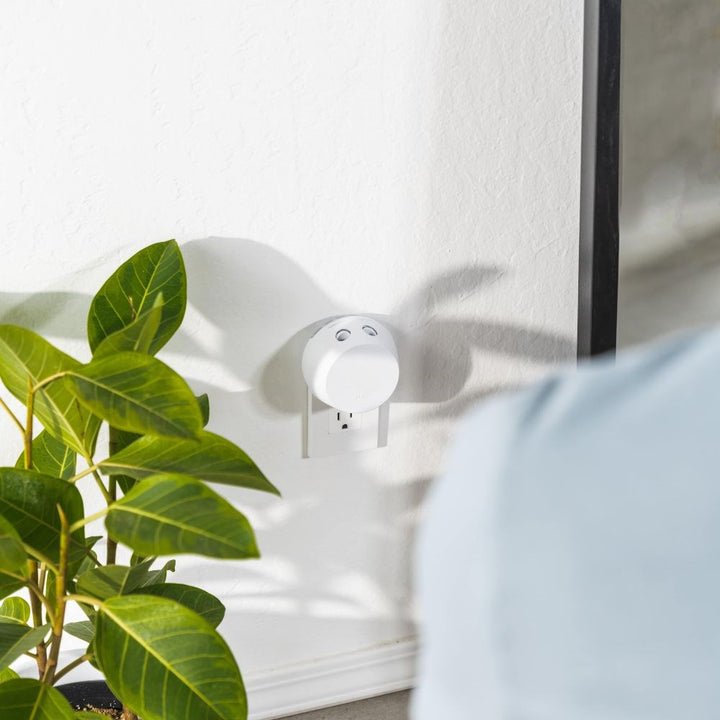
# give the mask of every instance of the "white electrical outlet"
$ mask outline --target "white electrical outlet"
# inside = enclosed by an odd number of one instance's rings
[[[317,399],[308,390],[304,419],[304,457],[322,457],[380,448],[386,446],[389,415],[389,403],[365,413],[345,412],[329,407]]]
[[[333,409],[330,409],[328,413],[329,425],[329,433],[333,433],[354,432],[363,426],[363,419],[366,413],[345,412]]]

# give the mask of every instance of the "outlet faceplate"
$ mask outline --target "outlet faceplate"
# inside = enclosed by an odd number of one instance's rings
[[[327,406],[307,391],[307,400],[304,415],[304,457],[322,457],[384,447],[387,443],[387,434],[389,418],[389,402],[379,408],[365,413],[346,413]]]

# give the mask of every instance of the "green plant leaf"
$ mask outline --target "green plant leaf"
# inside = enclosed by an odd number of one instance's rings
[[[64,631],[77,638],[89,643],[93,641],[95,633],[95,627],[93,622],[89,620],[68,623],[64,625]]]
[[[0,598],[4,598],[22,588],[24,583],[20,582],[18,579],[0,571]]]
[[[225,614],[225,606],[213,595],[199,588],[177,583],[166,583],[145,587],[135,591],[136,594],[151,595],[166,598],[177,602],[195,612],[202,617],[215,628],[221,623]]]
[[[18,674],[10,668],[4,668],[0,670],[0,683],[19,678]]]
[[[90,665],[100,671],[100,668],[97,662],[95,654],[94,643],[94,639],[88,646],[86,650],[86,654],[89,655],[88,662]]]
[[[4,598],[18,590],[23,586],[23,582],[6,573],[11,573],[27,577],[27,556],[20,537],[12,524],[0,514],[0,598]]]
[[[141,437],[141,435],[121,430],[117,428],[109,427],[109,450],[111,455],[123,449]],[[127,475],[120,475],[113,473],[110,473],[125,495],[135,483],[134,479]]]
[[[98,559],[93,547],[103,536],[91,536],[85,538],[84,547],[79,543],[73,543],[71,547],[67,587],[72,593],[77,590],[75,579],[89,570],[98,566]],[[48,572],[46,582],[46,589],[45,594],[53,611],[56,611],[56,575],[52,572]],[[95,611],[93,607],[77,603],[90,618],[94,617]]]
[[[49,476],[65,479],[72,477],[76,471],[77,453],[64,443],[54,437],[44,429],[40,434],[33,439],[32,446],[32,469]],[[25,457],[23,451],[18,458],[15,467],[21,469],[25,469]]]
[[[33,628],[15,622],[0,622],[0,668],[7,667],[25,652],[38,645],[48,633],[49,625]]]
[[[166,562],[164,566],[158,569],[149,571],[146,577],[139,587],[144,588],[163,583],[166,581],[168,572],[175,572],[176,568],[176,560],[171,560]]]
[[[103,536],[98,535],[96,536],[89,536],[85,538],[85,546],[86,552],[84,553],[84,557],[76,572],[78,573],[97,566],[99,562],[97,554],[94,550],[94,546],[99,540],[103,539]]]
[[[141,589],[146,586],[164,582],[168,571],[175,569],[175,561],[170,561],[161,568],[156,570],[152,570],[152,565],[155,560],[153,556],[142,562],[131,566],[113,565],[94,568],[80,575],[77,580],[77,587],[80,594],[87,595],[103,600],[112,596],[125,594]]]
[[[91,622],[94,622],[95,618],[97,614],[94,606],[79,602],[78,601],[77,605]]]
[[[23,546],[22,540],[14,526],[4,517],[0,514],[0,598],[4,598],[21,588],[24,584],[17,578],[6,573],[11,573],[27,577],[27,555]]]
[[[104,599],[129,592],[138,586],[128,579],[132,568],[127,566],[112,565],[95,568],[79,576],[77,580],[77,587],[80,594]]]
[[[59,553],[60,520],[57,509],[58,504],[62,508],[70,525],[84,517],[82,497],[75,486],[63,480],[43,475],[34,471],[22,470],[14,468],[0,468],[0,512],[6,519],[10,517],[18,536],[25,543],[57,564]],[[78,566],[86,552],[83,527],[72,533],[70,546],[71,566]]]
[[[240,672],[228,646],[212,626],[195,613],[174,601],[159,597],[129,595],[109,599],[99,609],[94,647],[100,667],[112,692],[130,706],[145,720],[196,720],[240,720],[246,718],[247,709],[246,696]]]
[[[114,475],[115,479],[123,494],[127,494],[130,490],[137,482],[131,477],[126,475]]]
[[[105,473],[119,472],[137,479],[141,479],[156,473],[176,473],[192,476],[206,481],[260,490],[279,495],[279,491],[273,486],[245,452],[229,440],[207,431],[202,431],[196,440],[187,440],[154,436],[143,436],[124,449],[101,462],[100,466]]]
[[[108,336],[100,342],[93,354],[93,358],[99,358],[125,351],[132,351],[147,354],[157,333],[160,326],[164,302],[162,292],[156,296],[154,303],[147,310],[137,316],[130,324]]]
[[[107,720],[108,715],[101,715],[101,714],[89,711],[76,711],[73,717],[77,720]]]
[[[44,593],[50,607],[50,610],[54,613],[57,609],[57,583],[56,576],[51,570],[47,574]],[[50,623],[50,618],[46,615],[46,621]]]
[[[60,692],[51,686],[29,678],[18,678],[0,684],[0,706],[3,710],[2,720],[74,720],[75,716],[70,705]]]
[[[203,427],[206,427],[209,421],[210,413],[209,397],[206,392],[196,397],[201,411],[202,421]]]
[[[29,621],[31,611],[29,604],[23,598],[17,597],[9,597],[4,600],[0,606],[0,622],[5,621],[10,621],[19,623],[24,625]]]
[[[73,567],[73,577],[68,579],[68,589],[72,592],[77,592],[77,583],[75,578],[78,578],[90,570],[99,566],[98,556],[93,549],[94,544],[102,537],[98,536],[93,536],[85,538],[86,554],[79,563]],[[46,594],[54,610],[55,604],[54,598],[55,596],[55,577],[53,573],[49,573],[47,577],[47,589]],[[92,606],[77,603],[81,608],[90,618],[94,617],[95,611]]]
[[[55,374],[80,368],[80,363],[56,348],[39,335],[25,328],[9,325],[0,325],[0,377],[10,392],[24,404],[27,400],[28,380],[34,385]],[[35,394],[34,414],[52,436],[79,452],[92,454],[99,427],[100,421],[79,404],[65,379],[61,378],[50,383]]]
[[[162,292],[164,302],[160,324],[149,348],[150,354],[155,354],[170,338],[181,325],[186,305],[186,274],[180,249],[174,240],[152,244],[138,252],[120,266],[103,285],[93,299],[88,316],[87,329],[91,350],[95,352],[102,340],[130,325],[154,306],[158,296]]]
[[[141,434],[149,433],[190,438],[196,437],[202,429],[202,416],[195,397],[183,378],[162,362],[152,357],[138,353],[124,352],[96,360],[71,372],[68,376],[71,389],[81,403],[115,428]]]
[[[200,481],[181,475],[164,474],[151,476],[140,482],[124,497],[110,506],[106,519],[106,526],[111,536],[142,555],[162,556],[183,553],[192,553],[221,558],[251,558],[259,556],[251,526],[245,517],[228,502]]]
[[[23,547],[22,540],[14,526],[4,517],[0,514],[0,569],[11,572],[25,574],[24,572],[27,559],[27,555]]]

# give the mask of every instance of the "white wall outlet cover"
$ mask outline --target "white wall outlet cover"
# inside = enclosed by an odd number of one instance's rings
[[[363,413],[346,413],[329,407],[307,391],[307,406],[304,413],[304,434],[303,457],[314,458],[345,454],[385,447],[387,443],[389,416],[389,403],[385,403],[379,408]]]
[[[399,368],[397,348],[390,331],[375,319],[364,316],[346,316],[331,321],[319,329],[309,340],[304,351],[302,361],[302,371],[311,394],[327,405],[343,412],[364,413],[378,408],[388,400],[396,388],[399,377]]]

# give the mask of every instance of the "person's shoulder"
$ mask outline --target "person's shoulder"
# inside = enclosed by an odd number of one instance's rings
[[[720,399],[720,329],[684,333],[665,340],[622,352],[615,356],[603,356],[560,369],[550,376],[526,388],[498,394],[478,405],[460,422],[452,453],[455,465],[469,460],[473,456],[492,454],[494,470],[499,470],[509,456],[517,455],[520,448],[533,441],[540,443],[551,435],[566,437],[594,425],[613,424],[623,416],[651,418],[676,405],[679,398],[695,397],[697,403],[707,402],[710,397]]]

